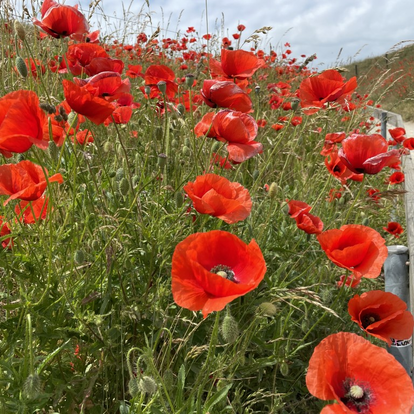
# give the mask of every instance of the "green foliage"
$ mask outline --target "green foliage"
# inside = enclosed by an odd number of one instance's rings
[[[160,116],[156,100],[145,99],[139,89],[143,80],[131,79],[134,97],[141,105],[127,125],[97,126],[89,121],[81,126],[93,132],[95,143],[84,146],[72,142],[68,136],[60,148],[51,142],[47,152],[34,147],[22,156],[64,177],[64,184],[47,186],[49,201],[46,220],[26,226],[16,219],[15,201],[0,207],[0,214],[12,221],[13,249],[0,249],[0,330],[0,411],[6,413],[53,412],[70,413],[205,413],[319,413],[323,405],[308,394],[304,379],[308,362],[315,346],[326,336],[340,330],[358,330],[350,323],[345,304],[357,292],[336,284],[342,271],[327,260],[315,237],[300,231],[286,212],[286,199],[302,200],[313,206],[312,213],[321,217],[327,229],[350,223],[364,224],[369,216],[370,226],[381,232],[391,215],[403,224],[400,192],[384,189],[385,173],[365,179],[363,183],[351,182],[339,200],[327,201],[330,189],[341,186],[326,170],[320,153],[326,133],[342,131],[352,133],[366,118],[360,110],[348,113],[332,108],[307,118],[297,109],[292,112],[269,109],[266,84],[289,81],[295,89],[308,73],[281,71],[287,61],[277,61],[268,67],[266,82],[256,73],[252,84],[262,84],[261,91],[252,92],[256,118],[267,121],[267,127],[259,129],[257,141],[264,144],[264,153],[228,170],[210,164],[212,154],[223,150],[223,143],[194,135],[194,126],[207,110],[205,104],[187,112],[182,107]],[[232,316],[213,314],[203,319],[201,314],[177,307],[171,295],[171,258],[176,244],[191,234],[218,229],[230,231],[248,243],[254,237],[263,252],[268,270],[259,288],[229,304]],[[44,103],[54,106],[64,99],[60,81],[72,77],[47,70],[35,80],[30,74],[23,78],[16,73],[14,53],[18,47],[23,59],[33,56],[46,62],[66,51],[68,39],[40,39],[28,29],[24,41],[18,40],[2,23],[11,21],[2,9],[0,87],[2,95],[17,89],[33,89]],[[195,213],[183,192],[183,185],[210,170],[247,187],[254,203],[249,219],[231,226],[215,218]],[[119,47],[120,59],[147,67],[155,62],[169,65],[180,78],[187,74],[167,52],[160,58],[150,55],[132,59]],[[197,66],[190,59],[188,71],[197,74],[197,85],[182,83],[179,90],[195,95],[208,71],[208,63],[201,59]],[[369,187],[380,187],[383,197],[376,203],[364,194]],[[277,132],[270,127],[282,116],[288,116],[285,128]],[[295,127],[288,121],[301,114],[304,122]],[[20,155],[16,155],[2,163],[16,163]],[[366,280],[364,289],[380,282]],[[268,194],[264,189],[265,183],[272,186]]]

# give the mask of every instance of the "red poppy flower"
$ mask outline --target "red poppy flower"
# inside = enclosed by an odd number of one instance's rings
[[[399,128],[389,129],[388,131],[393,139],[394,139],[396,143],[400,143],[404,141],[405,139],[406,132],[404,128],[398,127]]]
[[[91,93],[84,87],[80,87],[68,80],[63,80],[62,82],[64,90],[64,94],[67,102],[73,110],[89,119],[93,122],[98,125],[102,123],[111,115],[115,108],[111,103],[102,98]]]
[[[3,216],[0,216],[0,237],[2,238],[7,235],[11,234],[11,231],[8,223]],[[6,238],[2,240],[2,247],[5,248],[11,249],[14,243],[12,238]]]
[[[326,134],[325,139],[324,146],[321,152],[321,155],[326,156],[330,154],[336,148],[336,144],[341,142],[345,139],[346,135],[342,132],[343,133],[330,133]]]
[[[335,102],[342,104],[353,92],[356,89],[357,85],[356,77],[351,78],[349,81],[345,82],[341,74],[335,70],[331,69],[325,71],[318,75],[310,77],[302,81],[299,90],[300,102],[302,108],[305,108],[304,112],[309,115],[315,113],[320,109],[328,102]]]
[[[378,202],[379,199],[380,201],[381,195],[380,197],[380,192],[379,190],[375,188],[372,188],[367,190],[367,194],[370,198],[376,202]]]
[[[387,227],[383,227],[384,230],[389,233],[393,235],[397,238],[399,238],[399,235],[403,233],[404,231],[401,225],[397,222],[388,222],[388,223]]]
[[[227,149],[229,156],[229,160],[234,163],[240,163],[264,151],[261,143],[254,141],[258,131],[257,125],[255,121],[251,116],[241,112],[226,110],[222,110],[215,115],[213,119],[212,124],[218,140],[228,142]]]
[[[144,77],[145,81],[145,85],[151,86],[151,91],[156,94],[157,97],[161,95],[157,86],[158,82],[165,82],[166,88],[166,95],[169,99],[173,99],[178,90],[178,85],[174,82],[175,78],[174,72],[168,67],[164,65],[152,65],[147,68]]]
[[[211,165],[215,164],[219,166],[223,169],[227,169],[225,170],[231,169],[233,168],[231,163],[228,160],[228,158],[222,157],[218,154],[217,153],[213,153],[211,157],[210,164]]]
[[[68,62],[69,69],[74,76],[79,76],[86,73],[89,76],[93,76],[101,72],[107,71],[112,72],[122,73],[124,66],[123,60],[111,59],[104,48],[96,44],[85,43],[70,45],[66,54],[66,58]]]
[[[394,172],[388,179],[388,183],[392,185],[395,185],[403,183],[405,181],[405,177],[404,173],[397,171],[398,172]]]
[[[249,96],[238,86],[233,82],[227,81],[205,80],[203,84],[203,88],[201,91],[201,95],[207,105],[213,108],[220,107],[231,109],[241,112],[248,113],[253,112],[252,102]]]
[[[306,380],[306,384],[310,393],[321,400],[336,400],[338,404],[329,405],[322,410],[321,414],[355,413],[366,414],[389,414],[394,413],[409,414],[414,402],[414,391],[411,379],[399,362],[384,349],[376,346],[356,334],[341,332],[327,337],[316,347],[310,360]]]
[[[212,123],[215,113],[213,112],[209,112],[204,115],[200,122],[198,122],[194,129],[194,131],[197,137],[203,136],[204,135],[208,135],[206,136],[214,138],[218,135],[217,134],[214,130]]]
[[[376,174],[382,170],[385,166],[393,166],[399,163],[400,159],[400,154],[398,150],[394,150],[388,151],[388,143],[381,135],[375,134],[371,135],[357,134],[353,134],[342,141],[342,147],[339,151],[338,154],[344,164],[352,171],[359,174]]]
[[[33,144],[43,149],[47,148],[49,143],[49,139],[43,137],[43,125],[46,119],[44,112],[39,108],[39,100],[35,92],[26,90],[21,90],[9,93],[0,98],[0,152],[7,157],[11,157],[12,153],[21,153],[25,152],[31,148]]]
[[[288,214],[295,219],[298,228],[304,231],[308,234],[320,234],[323,230],[323,223],[320,218],[309,213],[312,207],[301,201],[292,200],[288,202],[289,210]]]
[[[257,287],[263,278],[266,271],[266,265],[260,249],[254,239],[247,245],[236,236],[224,231],[215,230],[205,233],[196,233],[191,235],[177,245],[172,258],[172,292],[174,300],[179,306],[195,311],[202,310],[204,319],[212,311],[220,311],[230,302],[236,298],[244,295]]]
[[[252,206],[252,202],[248,190],[240,184],[236,182],[231,182],[225,178],[215,174],[207,174],[202,176],[198,176],[194,182],[190,182],[184,186],[184,190],[193,202],[194,207],[200,214],[208,214],[212,216],[217,217],[229,224],[233,224],[247,218],[250,214]]]
[[[30,202],[28,201],[22,201],[15,206],[15,212],[19,219],[26,224],[33,224],[40,220],[44,220],[47,215],[48,199],[44,195],[36,200]]]
[[[84,130],[77,133],[76,133],[75,137],[72,136],[71,138],[72,142],[75,142],[81,145],[89,144],[94,142],[94,138],[92,132],[89,130]]]
[[[47,183],[55,182],[62,183],[63,181],[62,175],[58,173],[46,178],[47,170],[40,166],[26,160],[20,162],[17,164],[5,164],[0,166],[0,195],[7,195],[11,196],[2,205],[7,205],[12,199],[19,199],[29,201],[35,200],[41,197],[47,187]]]
[[[355,322],[364,330],[369,334],[387,342],[390,347],[393,339],[402,340],[409,339],[413,335],[414,322],[413,315],[407,310],[407,304],[395,294],[378,290],[364,292],[361,296],[355,295],[348,303],[348,311],[353,322]]]
[[[414,138],[408,138],[404,140],[403,143],[404,148],[406,148],[410,150],[414,150]]]
[[[361,182],[363,179],[363,174],[356,174],[347,167],[338,156],[338,152],[336,150],[332,150],[325,158],[325,165],[331,175],[335,177],[344,185],[348,179],[355,181]]]
[[[89,26],[87,21],[83,14],[77,9],[77,6],[73,7],[59,4],[52,0],[44,0],[41,10],[42,20],[40,21],[35,18],[32,19],[33,23],[51,36],[57,38],[69,36],[73,34],[77,34],[81,35],[87,33],[89,30]]]
[[[265,65],[265,61],[256,57],[252,52],[248,52],[241,49],[237,50],[221,49],[221,63],[211,57],[210,62],[210,69],[213,75],[231,78],[241,79],[250,78],[257,70]]]
[[[323,232],[317,236],[319,242],[322,248],[330,260],[339,267],[348,269],[354,273],[356,277],[375,278],[379,276],[383,264],[388,255],[388,251],[385,245],[385,241],[378,232],[369,227],[361,225],[345,225],[338,229],[334,229]]]
[[[112,101],[130,92],[131,86],[129,79],[122,80],[121,75],[116,72],[111,72],[105,71],[86,79],[74,78],[73,80],[75,84],[81,87],[85,87],[85,89],[89,91],[95,96],[103,97],[108,101]]]
[[[291,121],[290,121],[292,125],[293,126],[297,126],[301,124],[302,122],[302,117],[298,116],[293,116],[295,117],[292,117]]]

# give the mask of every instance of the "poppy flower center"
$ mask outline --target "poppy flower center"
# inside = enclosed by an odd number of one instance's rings
[[[222,277],[235,283],[240,283],[236,280],[234,271],[229,267],[225,265],[221,265],[214,266],[209,272],[214,273]]]
[[[345,406],[353,411],[360,413],[369,413],[370,403],[372,400],[372,396],[371,392],[368,387],[364,384],[359,384],[355,382],[355,380],[347,379],[344,381],[345,395],[341,399]]]
[[[361,316],[361,322],[364,329],[371,325],[372,324],[382,319],[377,314],[373,313],[366,313]]]

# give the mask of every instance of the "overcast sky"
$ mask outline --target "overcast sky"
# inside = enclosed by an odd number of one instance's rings
[[[164,37],[175,37],[177,29],[184,32],[188,26],[194,26],[200,35],[207,33],[206,18],[207,14],[210,33],[227,35],[230,39],[238,24],[243,24],[247,27],[243,35],[247,37],[262,26],[269,26],[273,28],[260,45],[268,53],[270,45],[275,48],[289,42],[294,56],[317,54],[318,59],[313,63],[326,66],[332,66],[336,63],[346,63],[352,60],[376,56],[384,54],[397,43],[414,39],[414,0],[246,0],[207,0],[207,12],[205,0],[134,0],[130,1],[114,0],[101,0],[95,12],[97,21],[91,21],[95,29],[99,24],[111,31],[120,30],[124,25],[124,10],[130,10],[126,15],[129,21],[128,32],[135,33],[140,31],[144,22],[147,26],[147,34],[159,26],[165,30]],[[82,10],[88,14],[90,0],[79,0]],[[78,0],[66,0],[66,5],[75,5]],[[101,14],[107,15],[106,22]],[[341,50],[340,58],[337,62],[337,57]],[[222,23],[225,29],[223,34]]]

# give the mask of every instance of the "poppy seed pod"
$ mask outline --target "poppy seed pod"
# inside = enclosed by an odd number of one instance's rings
[[[162,169],[166,166],[167,160],[167,155],[163,153],[159,153],[161,154],[158,154],[158,166]]]
[[[165,81],[159,81],[157,84],[158,90],[163,94],[165,94],[167,89],[167,85]]]

